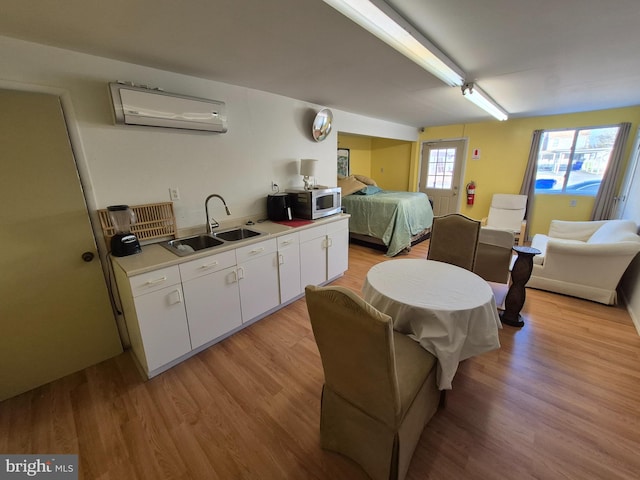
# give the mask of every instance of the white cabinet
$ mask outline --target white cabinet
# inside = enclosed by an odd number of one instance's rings
[[[348,218],[314,227],[299,232],[300,244],[301,282],[302,289],[308,284],[319,285],[344,273],[348,267]]]
[[[326,281],[326,226],[322,225],[302,230],[299,235],[300,245],[300,256],[301,284],[302,290],[308,285],[318,285]]]
[[[271,239],[236,249],[237,273],[243,324],[276,307],[279,303],[278,270],[277,257],[277,244],[275,239]]]
[[[139,362],[148,373],[191,351],[191,346],[182,289],[178,267],[174,266],[131,277],[128,283],[129,296],[123,302],[127,324],[131,337],[133,350]]]
[[[280,294],[280,303],[285,303],[293,299],[302,293],[300,276],[300,255],[299,236],[297,232],[292,234],[284,235],[277,238],[278,267]]]
[[[343,274],[348,268],[348,256],[349,242],[348,219],[344,219],[339,221],[327,224],[327,281]]]
[[[127,262],[134,268],[140,268],[140,262],[133,258],[113,258],[115,277],[133,352],[146,375],[150,378],[224,336],[300,295],[308,284],[321,284],[342,274],[348,267],[348,219],[340,219],[236,248],[193,259],[186,258],[180,264],[157,269],[140,274],[127,276]],[[156,258],[156,254],[151,253],[148,258]],[[153,251],[154,245],[146,247]]]
[[[179,266],[182,279],[192,349],[195,349],[239,327],[242,323],[239,290],[237,280],[235,251],[229,251],[218,254],[186,262]]]

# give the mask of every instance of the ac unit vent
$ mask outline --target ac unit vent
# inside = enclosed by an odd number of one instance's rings
[[[116,124],[136,125],[206,131],[220,133],[225,133],[227,129],[226,104],[223,102],[169,93],[159,90],[151,89],[123,83],[109,83],[115,119]]]

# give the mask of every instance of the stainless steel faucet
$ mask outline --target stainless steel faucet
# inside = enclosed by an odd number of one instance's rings
[[[219,223],[214,219],[210,218],[208,208],[208,203],[211,198],[216,197],[220,199],[224,205],[227,215],[231,215],[230,211],[223,197],[217,194],[211,194],[206,198],[205,203],[206,222],[207,226],[207,233],[212,233],[214,228],[219,227]]]

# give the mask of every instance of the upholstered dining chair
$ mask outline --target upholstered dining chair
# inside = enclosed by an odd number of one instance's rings
[[[508,230],[514,233],[516,241],[518,245],[524,245],[526,230],[526,222],[525,217],[527,202],[527,196],[514,194],[493,194],[488,216],[481,220],[483,226],[499,229]]]
[[[322,391],[320,429],[321,448],[345,455],[360,465],[373,480],[404,480],[414,451],[425,425],[437,410],[441,396],[436,383],[436,358],[407,336],[393,330],[391,317],[380,312],[349,289],[340,286],[318,287],[309,285],[305,290],[307,306],[315,339],[320,353],[325,379]]]
[[[449,214],[433,218],[433,221],[427,259],[439,261],[451,264],[473,271],[475,263],[481,222],[459,214]]]
[[[513,253],[512,248],[514,244],[514,233],[510,231],[494,229],[487,227],[482,227],[480,231],[475,265],[472,271],[487,281],[492,289],[498,308],[500,308],[504,302],[508,289],[510,278],[510,269]]]

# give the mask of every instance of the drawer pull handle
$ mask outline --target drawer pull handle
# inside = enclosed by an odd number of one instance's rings
[[[220,263],[217,261],[215,261],[208,264],[205,264],[201,265],[200,269],[206,269],[214,267],[218,265]]]
[[[288,240],[284,241],[280,244],[283,246],[289,245],[289,244],[293,243],[293,240]]]
[[[147,281],[145,284],[145,285],[150,286],[158,284],[163,282],[167,280],[167,277],[165,276],[159,278]]]
[[[278,255],[279,261],[279,265],[283,265],[284,263],[284,256],[281,254]]]
[[[249,252],[251,254],[255,254],[263,252],[265,250],[264,247],[262,247],[254,249]]]
[[[240,280],[245,278],[244,275],[244,268],[242,267],[238,267],[237,272],[237,279]]]

